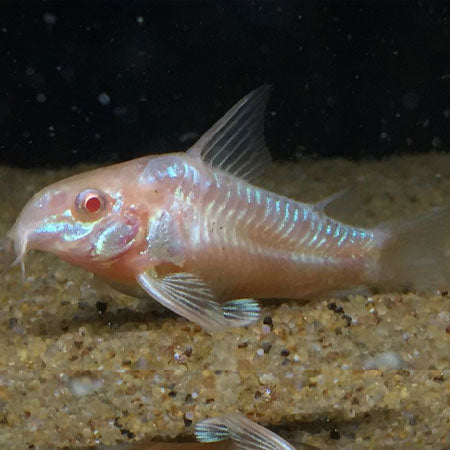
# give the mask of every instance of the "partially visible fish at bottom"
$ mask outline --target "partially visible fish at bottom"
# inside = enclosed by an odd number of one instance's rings
[[[134,444],[123,444],[115,446],[105,446],[97,447],[97,450],[230,450],[234,449],[243,450],[296,450],[294,447],[275,433],[250,420],[238,412],[208,419],[198,422],[195,428],[195,436],[198,442],[159,442],[151,441]],[[316,449],[317,447],[306,444],[301,444],[300,449]]]

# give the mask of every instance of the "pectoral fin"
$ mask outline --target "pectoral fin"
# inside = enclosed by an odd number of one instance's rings
[[[272,450],[294,450],[293,446],[276,434],[252,421],[248,419],[241,414],[234,414],[226,416],[226,423],[229,435],[235,444],[237,449],[245,450],[249,449]]]
[[[195,430],[195,436],[198,441],[202,443],[209,443],[222,441],[230,438],[226,424],[222,421],[220,417],[218,418],[212,418],[203,420],[197,423]]]
[[[240,413],[228,414],[221,417],[204,420],[197,424],[195,431],[196,439],[201,442],[216,442],[230,437],[237,449],[244,450],[256,449],[265,450],[295,450],[292,446],[278,435],[248,419]]]
[[[160,278],[151,270],[138,275],[137,280],[140,285],[147,293],[164,306],[182,316],[196,323],[210,333],[222,331],[228,328],[248,325],[258,320],[260,312],[259,304],[253,299],[241,299],[228,302],[221,305],[217,302],[211,289],[204,281],[192,274],[186,273],[176,273]]]

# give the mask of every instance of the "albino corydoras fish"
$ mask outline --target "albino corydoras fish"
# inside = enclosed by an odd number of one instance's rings
[[[84,268],[116,284],[127,286],[138,285],[150,296],[166,307],[212,332],[252,323],[259,318],[260,308],[256,298],[300,298],[310,295],[349,289],[356,286],[402,288],[439,288],[449,285],[450,273],[445,244],[450,228],[450,208],[441,208],[402,224],[381,226],[369,229],[350,226],[328,217],[325,212],[326,201],[316,204],[304,204],[252,185],[250,181],[263,172],[271,158],[263,138],[263,120],[269,89],[266,85],[250,93],[233,107],[186,152],[149,156],[86,172],[50,185],[32,197],[23,209],[7,237],[10,259],[20,264],[29,248],[50,252],[71,263]]]

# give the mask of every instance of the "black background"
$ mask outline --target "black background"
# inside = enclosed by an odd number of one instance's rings
[[[380,157],[399,152],[447,151],[450,147],[450,5],[435,1],[407,2],[303,2],[299,1],[153,2],[12,2],[0,3],[0,163],[24,166],[59,166],[82,162],[105,162],[129,159],[140,155],[184,149],[243,95],[266,81],[273,85],[266,128],[267,140],[275,158],[291,157],[298,150],[308,156]]]

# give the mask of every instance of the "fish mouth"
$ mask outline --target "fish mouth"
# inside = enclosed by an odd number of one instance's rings
[[[22,276],[22,281],[26,280],[25,279],[25,268],[24,259],[26,252],[26,242],[17,245],[12,237],[8,233],[8,235],[1,239],[0,240],[0,253],[3,253],[3,255],[0,259],[0,274],[3,275],[12,267],[20,264],[21,268]]]

